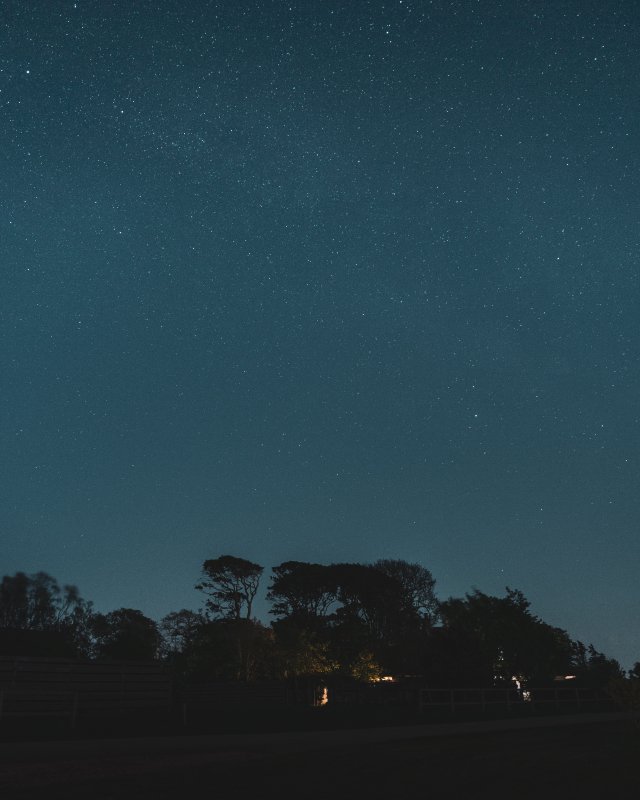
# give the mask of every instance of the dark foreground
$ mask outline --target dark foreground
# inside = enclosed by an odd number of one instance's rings
[[[100,798],[132,798],[218,797],[251,798],[265,796],[315,798],[484,798],[572,798],[577,797],[640,798],[640,733],[628,720],[503,731],[489,731],[380,742],[362,742],[357,731],[324,733],[322,742],[300,753],[295,737],[277,740],[277,746],[255,737],[207,744],[194,739],[192,748],[183,741],[173,751],[166,741],[162,753],[136,744],[133,739],[107,751],[96,741],[84,752],[35,746],[13,760],[6,744],[0,764],[0,796],[5,800]]]

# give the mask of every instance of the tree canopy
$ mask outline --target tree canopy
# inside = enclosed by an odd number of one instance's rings
[[[156,623],[137,609],[123,608],[105,614],[95,614],[91,621],[91,628],[93,636],[93,655],[99,659],[128,660],[152,660],[156,657],[160,644],[160,636]]]
[[[261,576],[264,568],[248,560],[228,555],[224,555],[217,558],[206,560],[202,566],[203,578],[195,587],[207,595],[206,608],[215,617],[229,619],[251,619],[253,602],[257,593]]]
[[[0,651],[20,650],[24,655],[85,655],[89,652],[90,642],[89,622],[92,614],[91,604],[81,598],[78,589],[71,585],[60,586],[56,579],[44,571],[30,575],[18,571],[14,576],[4,576],[0,584]]]
[[[618,662],[535,616],[523,592],[507,587],[503,596],[493,596],[477,590],[439,602],[432,573],[422,565],[397,559],[381,559],[372,564],[287,561],[273,567],[266,598],[271,604],[272,623],[268,627],[252,616],[264,567],[249,560],[228,554],[203,561],[201,580],[195,585],[205,596],[204,611],[182,610],[168,613],[158,624],[136,608],[124,608],[97,614],[74,586],[62,586],[46,572],[5,576],[0,582],[0,654],[69,656],[98,659],[137,660],[163,659],[176,674],[230,680],[247,680],[315,675],[352,676],[364,681],[385,675],[418,675],[431,686],[491,686],[509,684],[514,678],[529,685],[549,683],[557,676],[574,675],[577,684],[600,687],[622,680],[624,673]],[[630,681],[639,679],[640,661],[630,672]]]

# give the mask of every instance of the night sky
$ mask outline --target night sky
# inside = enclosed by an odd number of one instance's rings
[[[75,585],[100,611],[132,606],[157,619],[170,611],[202,604],[194,588],[203,561],[228,552],[270,567],[288,559],[329,562],[402,558],[430,568],[442,599],[476,589],[499,595],[507,585],[523,590],[538,615],[629,666],[640,657],[640,489],[640,100],[640,19],[637,2],[590,0],[388,0],[211,0],[14,0],[3,5],[0,39],[0,573],[45,571]]]

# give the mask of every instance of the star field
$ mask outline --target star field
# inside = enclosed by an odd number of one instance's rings
[[[522,589],[539,615],[629,665],[639,659],[637,566],[640,555],[639,447],[640,153],[636,78],[640,65],[638,8],[630,2],[394,2],[122,2],[26,0],[7,9],[0,33],[0,321],[2,496],[0,523],[3,573],[43,569],[79,587],[101,610],[130,605],[156,617],[198,601],[192,588],[203,560],[229,551],[270,567],[286,559],[371,561],[387,557],[419,561],[433,572],[441,598],[472,589],[501,594],[506,584]]]

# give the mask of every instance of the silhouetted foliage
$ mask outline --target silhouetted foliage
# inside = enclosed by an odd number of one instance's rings
[[[205,561],[202,568],[203,578],[195,587],[207,594],[206,607],[213,617],[225,619],[251,619],[253,602],[256,596],[263,567],[247,560],[228,555]]]
[[[189,641],[177,662],[182,675],[190,678],[212,680],[241,680],[245,681],[271,677],[274,671],[273,632],[255,620],[222,619],[205,621],[195,632],[193,639]]]
[[[157,656],[160,644],[160,636],[156,623],[137,609],[122,608],[106,614],[97,614],[92,617],[91,624],[93,639],[93,655],[99,659],[130,660],[153,660]]]
[[[273,568],[274,575],[267,597],[273,601],[272,612],[280,618],[273,625],[276,635],[276,641],[287,670],[296,674],[307,673],[315,662],[318,673],[326,673],[329,664],[348,675],[370,673],[371,668],[363,669],[362,664],[375,664],[375,672],[393,666],[406,669],[407,652],[417,649],[409,641],[409,633],[418,634],[428,608],[433,609],[433,580],[427,570],[421,571],[406,562],[390,561],[372,565],[341,563],[323,565],[300,562],[286,562]]]
[[[576,675],[573,685],[600,688],[615,686],[628,691],[619,663],[536,617],[522,592],[508,588],[502,598],[476,591],[440,603],[435,594],[435,581],[427,568],[401,560],[384,559],[371,564],[349,563],[319,564],[287,560],[274,568],[267,595],[275,619],[269,628],[251,617],[264,567],[229,554],[203,562],[203,578],[196,586],[207,596],[205,613],[185,609],[167,614],[158,625],[139,610],[123,608],[106,614],[93,613],[91,604],[81,599],[75,586],[61,586],[47,573],[5,575],[0,584],[0,655],[78,656],[118,660],[164,660],[178,677],[249,681],[264,678],[310,678],[330,675],[338,680],[374,680],[386,675],[418,676],[432,686],[496,686],[517,680],[528,685],[552,684],[557,676]],[[640,682],[640,662],[630,671],[628,680]]]
[[[373,567],[397,581],[401,587],[402,603],[407,615],[413,615],[431,625],[435,624],[439,617],[439,602],[435,594],[435,580],[428,569],[419,564],[400,560],[385,559],[375,562]]]
[[[591,688],[604,689],[613,681],[624,677],[624,673],[619,663],[615,659],[609,658],[597,650],[591,645],[586,646],[578,640],[574,645],[574,670],[580,685]]]
[[[339,606],[335,614],[337,624],[342,624],[348,621],[358,620],[363,624],[373,640],[380,641],[387,635],[391,635],[395,624],[399,622],[402,615],[411,612],[404,604],[403,588],[397,579],[371,565],[345,563],[332,565],[337,577]]]
[[[337,671],[340,667],[332,654],[332,624],[338,596],[338,586],[336,572],[333,566],[294,561],[289,561],[272,568],[273,575],[267,598],[272,601],[271,613],[279,618],[271,624],[275,635],[275,649],[279,674],[285,677],[320,674]]]
[[[444,627],[455,634],[449,640],[464,643],[463,648],[469,651],[476,666],[476,685],[508,684],[514,676],[526,680],[548,680],[556,674],[565,673],[572,668],[572,644],[567,634],[559,629],[546,625],[529,611],[529,603],[520,591],[507,588],[505,597],[501,598],[490,596],[476,590],[462,598],[450,599],[440,605]]]
[[[621,675],[617,675],[611,678],[605,687],[605,691],[617,706],[631,714],[636,724],[640,726],[640,677],[637,676],[637,671],[638,663],[636,663],[630,673],[626,678]]]
[[[487,669],[487,661],[481,638],[475,632],[450,626],[442,626],[430,631],[425,645],[421,673],[431,687],[457,687],[490,686],[493,682],[491,671]]]
[[[0,649],[6,654],[67,656],[72,655],[86,655],[89,650],[89,623],[91,616],[91,604],[81,598],[76,586],[66,585],[61,587],[53,577],[44,572],[29,575],[19,572],[12,576],[4,576],[0,584]]]
[[[186,609],[175,612],[171,612],[161,619],[158,627],[161,639],[160,650],[162,657],[171,660],[188,650],[196,639],[207,620],[202,614]]]
[[[275,652],[276,677],[289,677],[315,675],[323,675],[337,672],[341,665],[332,658],[329,628],[321,628],[318,624],[304,625],[309,618],[294,616],[294,617],[277,620],[272,624],[275,640]]]
[[[307,621],[308,625],[314,619],[325,618],[337,601],[338,593],[335,571],[331,566],[295,561],[289,561],[272,568],[273,576],[267,597],[273,603],[271,613],[281,618],[294,618]]]

